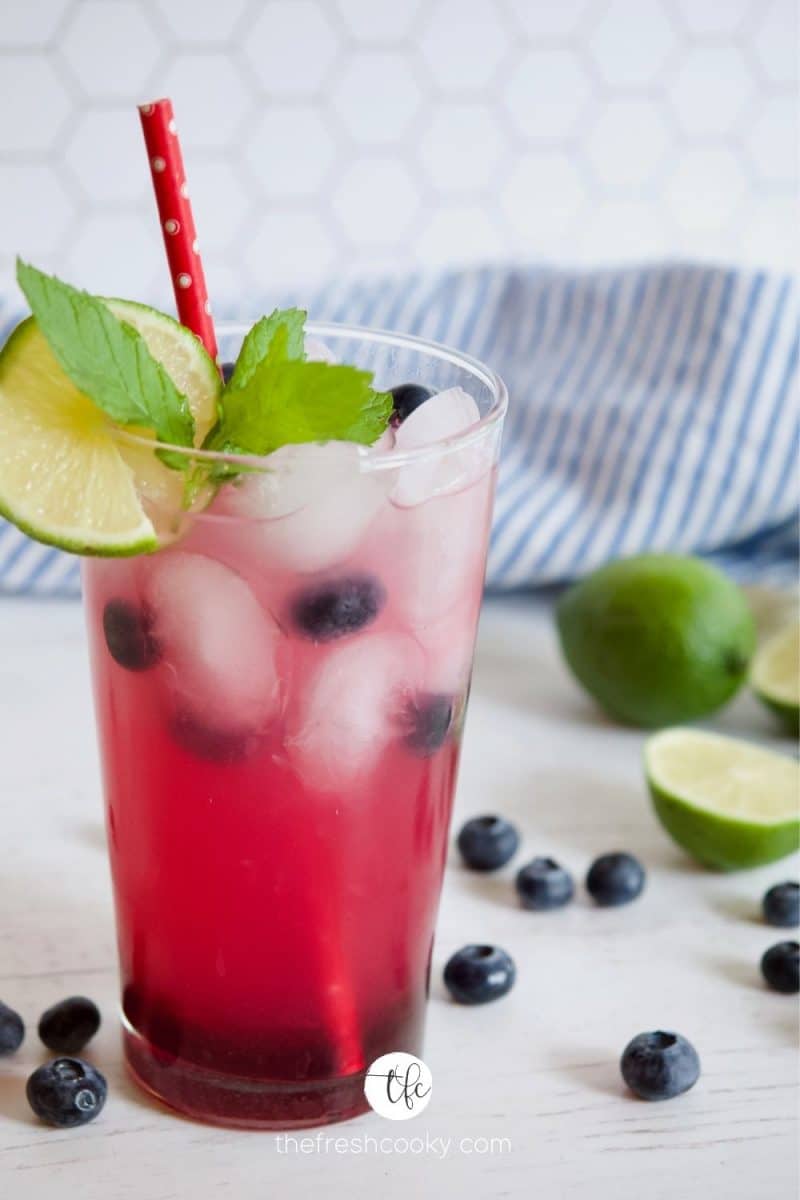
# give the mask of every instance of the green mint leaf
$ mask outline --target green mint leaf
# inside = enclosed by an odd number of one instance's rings
[[[246,385],[261,362],[270,354],[288,359],[302,360],[304,356],[304,326],[307,314],[302,310],[294,308],[285,310],[276,310],[268,316],[263,317],[253,326],[244,339],[229,385],[231,389],[240,388]]]
[[[273,343],[273,348],[253,371],[247,383],[239,388],[228,387],[223,394],[223,416],[206,440],[204,448],[229,453],[264,456],[286,444],[336,440],[372,444],[385,429],[392,409],[392,396],[373,391],[371,374],[351,366],[283,359],[276,351],[285,337],[280,334]]]
[[[56,359],[75,385],[118,424],[141,426],[153,431],[159,440],[182,446],[193,445],[194,424],[186,397],[179,392],[166,370],[151,354],[144,339],[131,325],[119,320],[102,300],[43,273],[17,259],[17,280],[29,303],[34,316]]]

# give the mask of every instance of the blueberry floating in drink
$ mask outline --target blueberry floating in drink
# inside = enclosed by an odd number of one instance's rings
[[[161,648],[153,633],[152,616],[145,608],[123,599],[115,598],[107,602],[103,611],[103,629],[107,648],[115,662],[129,671],[144,671],[156,665],[161,659]]]
[[[399,426],[406,418],[434,395],[433,390],[420,384],[412,383],[403,383],[390,388],[390,394],[393,399],[392,423]]]
[[[444,744],[452,728],[454,711],[454,702],[452,697],[445,695],[423,694],[415,696],[409,703],[404,714],[405,731],[404,742],[413,754],[422,757],[429,757],[436,753]]]
[[[301,634],[317,642],[326,642],[357,633],[376,620],[386,602],[386,591],[378,578],[364,574],[354,574],[307,587],[295,595],[291,605],[293,623]]]

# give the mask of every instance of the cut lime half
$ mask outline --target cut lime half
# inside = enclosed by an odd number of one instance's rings
[[[800,768],[794,759],[740,740],[693,729],[675,728],[658,732],[647,741],[645,749],[646,777],[659,820],[674,840],[700,862],[725,871],[770,863],[794,851],[800,843]]]
[[[800,730],[800,623],[795,623],[768,639],[756,654],[750,671],[750,684],[759,699],[780,717],[789,730],[797,734]]]
[[[18,326],[0,353],[0,514],[37,540],[80,554],[126,556],[155,549],[160,541],[143,502],[180,509],[182,474],[167,468],[146,444],[125,441],[125,434],[71,382],[58,363],[33,317]],[[118,316],[136,327],[190,402],[200,440],[214,420],[221,386],[214,363],[194,335],[166,315],[128,302],[108,301]],[[151,438],[151,430],[135,431]]]

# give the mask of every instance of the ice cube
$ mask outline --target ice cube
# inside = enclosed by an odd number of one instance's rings
[[[289,721],[288,747],[291,760],[305,781],[312,787],[325,791],[351,786],[370,771],[387,745],[401,730],[404,713],[423,682],[424,656],[419,646],[412,638],[397,634],[372,634],[329,652],[309,681]]]
[[[320,571],[344,561],[352,554],[384,500],[390,479],[380,477],[389,473],[362,471],[359,448],[348,442],[284,446],[265,460],[269,469],[263,473],[244,475],[238,483],[226,486],[214,506],[214,512],[252,519],[246,534],[252,543],[252,552],[266,565],[304,572]]]
[[[394,610],[407,622],[411,632],[418,634],[463,606],[476,612],[482,588],[487,537],[491,506],[491,475],[486,475],[463,491],[438,495],[412,508],[395,508],[393,524],[386,527],[386,541],[393,546],[391,573],[386,583]]]
[[[142,562],[147,573],[143,588],[144,601],[152,616],[154,636],[160,645],[180,718],[219,734],[246,734],[263,730],[278,711],[281,699],[276,657],[280,633],[247,584],[235,571],[204,555],[182,551],[167,551]]]
[[[405,507],[414,506],[434,496],[462,490],[490,468],[491,452],[485,444],[442,450],[400,469],[392,492],[392,502]],[[480,412],[474,399],[458,386],[435,395],[415,409],[395,431],[395,448],[399,451],[419,449],[458,435],[480,420]]]
[[[335,354],[326,343],[319,339],[312,336],[306,335],[304,342],[305,353],[307,361],[327,362],[325,363],[336,364],[338,360]]]

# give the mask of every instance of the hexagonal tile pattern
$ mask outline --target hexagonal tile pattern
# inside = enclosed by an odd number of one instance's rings
[[[163,249],[156,221],[133,213],[96,214],[82,228],[66,249],[64,270],[69,278],[88,290],[101,294],[140,298],[149,294],[151,282],[158,271],[164,272]]]
[[[435,0],[429,16],[418,34],[418,44],[435,88],[444,92],[473,93],[488,86],[495,78],[511,46],[510,36],[504,25],[497,18],[497,0]]]
[[[315,106],[266,107],[252,130],[245,134],[244,157],[267,197],[290,197],[313,196],[321,186],[334,160],[337,146],[328,126]]]
[[[98,204],[134,202],[149,194],[151,187],[147,172],[142,170],[142,137],[136,121],[131,119],[130,111],[118,109],[89,109],[83,113],[69,131],[64,144],[61,159],[89,201]]]
[[[684,52],[679,65],[667,88],[667,95],[685,135],[696,138],[712,135],[724,135],[738,127],[743,114],[752,103],[755,93],[755,82],[742,52],[735,47],[715,46],[695,46]]]
[[[421,133],[419,145],[419,157],[429,179],[439,193],[461,195],[490,190],[497,183],[496,172],[507,150],[507,139],[502,125],[485,103],[456,102],[445,103],[436,111]]]
[[[171,63],[159,80],[161,91],[173,99],[181,142],[185,148],[200,148],[212,150],[230,150],[236,143],[238,134],[253,107],[253,101],[234,63],[222,53],[198,53],[181,55]]]
[[[84,0],[73,11],[58,49],[59,57],[81,91],[92,99],[124,98],[132,101],[139,100],[160,59],[161,50],[158,38],[148,17],[145,6],[132,0],[123,0],[110,4],[105,0]]]
[[[796,185],[798,180],[798,101],[792,93],[767,96],[762,102],[755,119],[744,137],[744,143],[747,148],[758,179],[766,183]]]
[[[326,15],[324,6],[315,0],[268,0],[258,6],[258,14],[244,41],[244,52],[263,90],[270,96],[303,97],[316,95],[329,75],[338,50],[338,40],[335,29]]]
[[[708,0],[704,3],[697,0],[674,0],[682,26],[691,34],[698,36],[732,35],[740,30],[752,6],[752,0]]]
[[[350,34],[356,39],[365,43],[383,43],[395,41],[411,34],[418,20],[423,0],[405,0],[401,3],[382,3],[375,0],[335,0],[336,6]]]
[[[510,74],[504,92],[505,101],[514,124],[521,137],[545,141],[554,141],[568,137],[574,130],[585,109],[591,93],[590,81],[577,55],[572,50],[544,49],[528,52]]]
[[[247,187],[235,165],[228,161],[216,162],[204,160],[194,163],[191,174],[192,204],[199,236],[201,253],[223,249],[235,243],[249,208],[249,196]]]
[[[736,155],[728,148],[710,147],[689,150],[676,167],[666,187],[666,197],[668,206],[678,225],[687,231],[706,235],[725,228],[732,220],[746,192],[746,178]]]
[[[415,257],[419,263],[433,267],[444,267],[455,261],[460,265],[471,265],[500,260],[506,248],[503,234],[496,221],[477,203],[451,205],[430,215],[414,238]]]
[[[227,0],[223,3],[198,2],[198,0],[154,0],[162,19],[177,42],[182,45],[213,44],[231,39],[239,26],[247,6],[247,0]]]
[[[331,270],[336,259],[336,244],[326,226],[315,213],[309,211],[268,209],[263,214],[251,237],[243,239],[248,275],[251,281],[250,294],[256,298],[278,286],[301,286],[322,278]]]
[[[53,168],[41,165],[0,164],[0,194],[7,199],[3,220],[3,248],[27,258],[48,254],[58,250],[69,231],[74,215],[73,203]]]
[[[416,213],[419,203],[418,189],[410,171],[398,161],[387,159],[365,159],[357,161],[345,171],[332,193],[333,210],[340,227],[352,242],[367,245],[396,245],[400,244]]]
[[[580,22],[590,13],[591,0],[547,0],[543,3],[536,0],[508,0],[509,6],[520,25],[530,39],[562,38],[575,32],[579,27]]]
[[[0,60],[0,147],[4,153],[26,151],[43,151],[53,146],[69,112],[70,98],[50,63],[43,57],[26,54]]]
[[[402,137],[422,103],[422,94],[407,56],[387,51],[359,51],[350,57],[330,85],[329,96],[331,106],[355,142],[366,145],[378,145],[395,142]]]
[[[327,276],[496,259],[601,262],[695,255],[785,268],[797,230],[797,0],[224,0],[6,0],[0,22],[0,265],[8,266],[19,248],[89,284],[171,303],[134,104],[161,93],[173,96],[213,300],[249,309],[248,298],[284,284],[306,286]]]
[[[517,242],[528,251],[547,247],[566,233],[586,199],[584,182],[569,155],[561,150],[536,154],[528,153],[519,159],[501,192],[501,204]]]
[[[69,0],[16,0],[3,6],[2,19],[0,26],[0,46],[10,48],[31,48],[44,45],[53,37],[68,7]]]
[[[798,78],[798,9],[795,0],[761,0],[758,6],[759,21],[751,42],[752,51],[763,74],[770,82],[782,84],[794,83]]]
[[[611,195],[643,188],[653,181],[666,166],[666,158],[673,142],[663,105],[650,99],[627,97],[610,100],[600,108],[587,138],[586,147],[587,160],[596,177],[601,181],[603,192]]]
[[[658,0],[611,0],[588,38],[588,48],[602,77],[607,84],[616,87],[640,87],[655,83],[676,45],[676,35],[663,4]]]

